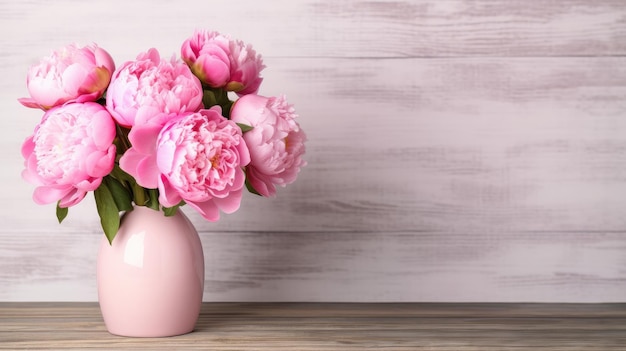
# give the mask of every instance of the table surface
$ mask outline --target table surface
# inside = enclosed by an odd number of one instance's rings
[[[467,303],[462,304],[404,303],[360,304],[344,303],[204,303],[195,331],[186,335],[164,338],[130,338],[114,336],[106,331],[97,303],[60,303],[0,302],[0,349],[22,350],[51,349],[142,350],[389,350],[626,350],[626,304],[501,304]]]

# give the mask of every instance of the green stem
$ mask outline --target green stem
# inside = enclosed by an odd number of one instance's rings
[[[129,186],[132,193],[132,197],[135,204],[139,206],[145,206],[148,200],[145,189],[137,184],[136,180],[121,169],[118,164],[116,164],[112,173],[113,176],[120,180],[122,184]],[[132,147],[128,137],[130,130],[122,127],[116,123],[116,133],[118,141],[116,144],[118,148],[117,153],[119,156],[123,155],[126,151]]]
[[[158,211],[160,209],[160,205],[158,200],[159,194],[158,189],[147,189],[148,194],[149,198],[149,202],[148,207]]]
[[[212,88],[206,85],[202,87],[204,92],[203,99],[203,103],[205,108],[209,108],[213,106],[218,105],[221,107],[226,118],[228,118],[230,113],[230,109],[233,103],[228,96],[228,90],[221,88]]]
[[[145,206],[147,200],[146,199],[144,188],[140,186],[135,182],[137,181],[132,181],[131,184],[133,192],[133,199],[135,203],[136,204],[140,206]]]
[[[230,114],[232,107],[234,103],[233,101],[227,100],[227,102],[223,105],[221,105],[222,109],[222,114],[225,118],[230,119]]]
[[[123,150],[118,150],[118,154],[122,155],[123,154],[131,147],[131,144],[128,138],[128,136],[129,130],[127,130],[116,123],[116,129],[117,133],[116,133],[119,139]]]

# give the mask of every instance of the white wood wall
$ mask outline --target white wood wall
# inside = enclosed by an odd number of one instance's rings
[[[206,258],[206,301],[531,301],[586,302],[626,301],[626,0],[590,0],[270,1],[43,1],[4,1],[0,2],[0,154],[4,160],[0,177],[0,301],[35,300],[96,300],[95,259],[101,234],[92,200],[71,209],[66,223],[57,225],[53,206],[36,206],[31,200],[32,187],[20,178],[22,163],[19,148],[41,115],[21,107],[15,99],[26,94],[25,75],[29,66],[54,49],[71,42],[95,42],[109,51],[119,64],[154,46],[166,57],[178,52],[180,43],[197,28],[215,29],[251,43],[266,59],[265,81],[261,93],[269,96],[284,93],[294,103],[309,137],[307,165],[297,182],[271,200],[246,196],[240,211],[211,224],[185,209],[201,232]]]

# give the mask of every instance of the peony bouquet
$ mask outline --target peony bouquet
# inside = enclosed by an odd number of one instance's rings
[[[67,216],[68,208],[80,202],[92,190],[105,235],[111,243],[120,225],[120,212],[132,210],[133,206],[146,206],[171,217],[181,205],[188,204],[209,221],[219,220],[220,212],[231,213],[239,208],[244,189],[268,198],[275,195],[277,185],[284,186],[293,182],[306,162],[302,159],[306,137],[296,120],[294,109],[283,97],[266,97],[257,95],[262,80],[260,73],[264,67],[261,56],[249,45],[216,32],[198,30],[181,44],[181,59],[164,60],[154,47],[116,68],[112,57],[103,49],[94,44],[83,47],[69,45],[51,54],[28,71],[27,86],[30,97],[18,99],[24,106],[44,110],[43,117],[21,148],[25,161],[24,179],[36,186],[32,199],[39,204],[57,203],[57,217],[60,222]]]

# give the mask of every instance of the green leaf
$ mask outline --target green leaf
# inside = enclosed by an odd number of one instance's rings
[[[129,185],[133,194],[133,200],[137,206],[145,206],[148,200],[146,197],[146,193],[145,191],[146,189],[138,185],[134,179],[130,179],[128,182]]]
[[[94,192],[95,199],[98,215],[99,213],[102,228],[110,244],[111,244],[118,231],[120,223],[120,219],[119,212],[112,194],[106,184],[101,184]]]
[[[159,211],[160,207],[160,204],[158,200],[159,196],[159,194],[158,189],[147,189],[148,197],[147,204],[146,206],[154,210]]]
[[[119,211],[129,211],[132,207],[132,198],[130,193],[126,187],[118,180],[110,176],[106,176],[104,179],[104,182],[111,193],[115,202],[116,206]]]
[[[110,174],[110,175],[118,180],[118,181],[123,182],[129,182],[134,180],[134,178],[130,175],[121,169],[118,164],[115,164],[113,169]]]
[[[180,207],[186,204],[184,203],[186,202],[182,201],[180,203],[172,207],[163,207],[163,211],[165,215],[165,216],[170,217],[175,215],[179,207]]]
[[[246,176],[245,184],[248,191],[252,193],[257,195],[262,196],[258,191],[256,191],[249,181],[247,177]]]
[[[209,90],[204,90],[203,94],[203,98],[202,100],[203,104],[207,109],[213,106],[218,104],[218,101],[216,95],[213,91]]]
[[[174,206],[172,207],[163,207],[163,211],[165,215],[165,216],[170,217],[175,215],[177,211],[179,206]]]
[[[230,115],[231,113],[232,107],[234,104],[234,102],[230,100],[226,97],[226,101],[222,104],[220,105],[222,109],[222,114],[225,118],[230,119]]]
[[[240,123],[235,123],[239,126],[243,133],[245,133],[254,129],[252,126]]]
[[[57,202],[56,213],[57,218],[59,223],[63,223],[62,222],[66,217],[68,214],[68,208],[66,207],[60,207],[60,202],[61,201]]]

